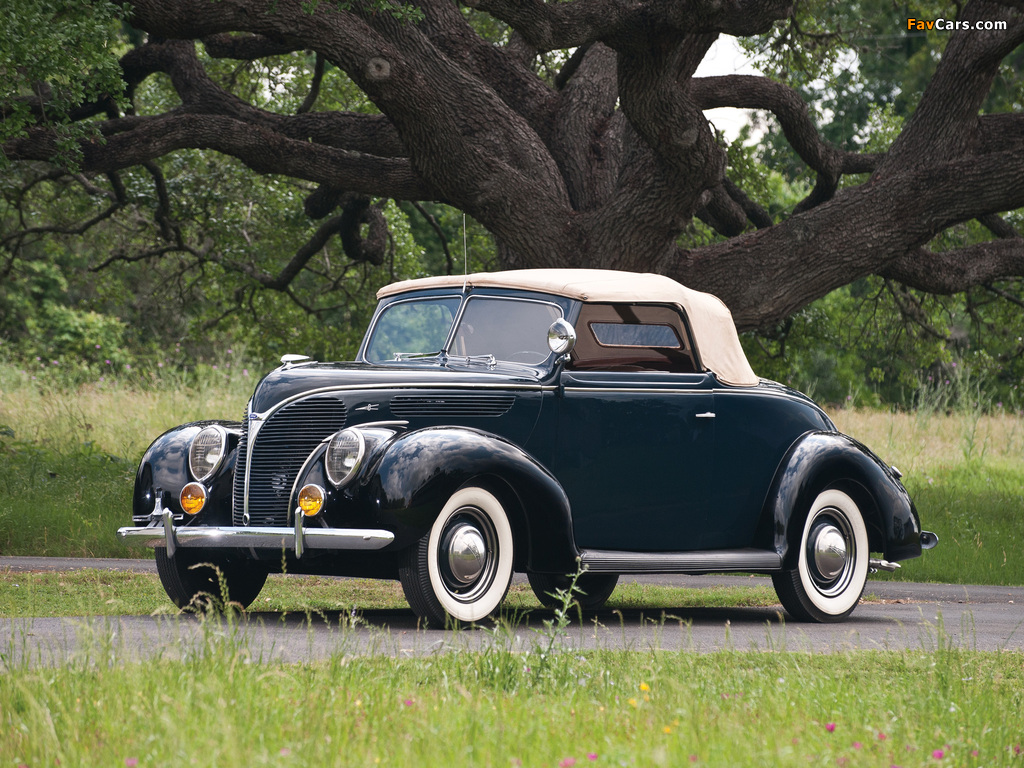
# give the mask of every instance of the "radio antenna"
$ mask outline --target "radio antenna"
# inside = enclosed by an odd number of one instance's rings
[[[466,224],[466,215],[464,211],[463,216],[464,263],[464,279],[463,294],[466,293],[468,282],[468,250]]]

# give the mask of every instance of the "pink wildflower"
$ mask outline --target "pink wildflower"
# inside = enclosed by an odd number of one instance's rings
[[[854,750],[858,750],[862,749],[862,743],[858,741],[855,741],[852,745],[852,746]]]
[[[560,768],[570,768],[575,765],[575,759],[571,757],[563,758],[559,763]]]
[[[138,758],[131,757],[125,759],[124,763],[125,763],[126,768],[135,768],[138,764]]]
[[[946,753],[941,749],[937,749],[932,752],[932,757],[937,760],[943,759]]]
[[[827,732],[832,733],[836,730],[836,725],[834,722],[830,722],[825,725],[825,728]]]
[[[598,755],[593,752],[591,752],[587,754],[587,759],[591,761],[595,761],[598,759]]]

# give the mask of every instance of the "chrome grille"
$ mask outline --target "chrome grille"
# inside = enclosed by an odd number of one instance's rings
[[[391,411],[398,418],[429,417],[497,417],[509,412],[515,401],[515,395],[502,395],[458,394],[447,393],[435,395],[398,395],[391,400]]]
[[[248,422],[244,425],[235,477],[233,505],[233,520],[235,525],[244,525],[244,504],[246,489],[248,494],[249,526],[284,526],[288,524],[289,513],[288,504],[291,491],[298,474],[309,455],[322,440],[345,426],[346,408],[343,402],[335,398],[322,396],[309,398],[292,403],[273,413],[257,432],[248,461],[248,489],[243,488],[247,458],[244,451],[248,445]]]

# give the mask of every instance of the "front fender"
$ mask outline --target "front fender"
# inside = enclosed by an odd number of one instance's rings
[[[219,424],[228,432],[227,453],[216,475],[205,482],[211,499],[201,514],[206,518],[216,516],[218,521],[226,509],[226,522],[230,521],[233,472],[241,428],[237,422],[216,420],[195,422],[172,428],[155,439],[144,454],[137,470],[133,494],[133,520],[144,523],[154,508],[157,490],[162,492],[162,504],[176,515],[183,514],[179,499],[180,490],[192,480],[188,467],[188,452],[191,441],[202,428],[211,424]]]
[[[381,524],[396,534],[395,546],[405,546],[416,541],[427,532],[451,495],[461,486],[472,483],[488,486],[502,501],[516,534],[517,546],[523,556],[517,558],[517,565],[532,570],[563,573],[575,571],[578,552],[574,546],[568,498],[558,482],[545,468],[518,446],[496,435],[468,428],[436,427],[405,433],[391,441],[376,467],[369,486],[375,498]]]
[[[849,494],[859,506],[867,526],[871,551],[882,552],[886,560],[897,561],[921,556],[921,526],[917,511],[909,495],[891,469],[867,448],[852,438],[837,432],[809,432],[795,442],[781,463],[767,498],[764,519],[771,523],[775,549],[783,558],[784,567],[793,567],[806,514],[817,495],[826,488],[838,488]]]

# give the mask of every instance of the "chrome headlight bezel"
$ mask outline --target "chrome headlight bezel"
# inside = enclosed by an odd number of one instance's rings
[[[189,444],[188,455],[188,468],[193,479],[200,483],[205,482],[217,472],[224,462],[227,452],[227,432],[222,426],[214,424],[202,428],[192,439]],[[210,458],[211,453],[215,456],[211,462]]]
[[[325,472],[330,483],[336,488],[342,488],[349,484],[358,474],[361,468],[367,452],[367,445],[365,437],[360,430],[350,427],[339,431],[331,438],[324,456],[324,464]]]

